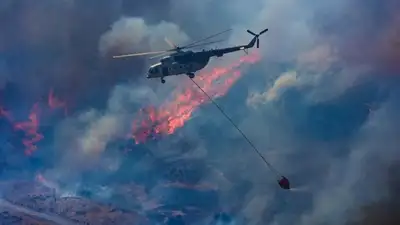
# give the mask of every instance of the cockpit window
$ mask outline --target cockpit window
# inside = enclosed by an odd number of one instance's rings
[[[158,64],[154,64],[156,65],[151,66],[148,71],[149,74],[156,74],[160,72],[160,65]]]

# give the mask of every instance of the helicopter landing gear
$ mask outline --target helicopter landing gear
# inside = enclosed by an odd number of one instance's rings
[[[165,84],[164,83],[166,82],[164,78],[161,78],[161,83]]]
[[[189,78],[193,79],[195,76],[195,74],[193,73],[188,73],[186,74],[190,77]]]

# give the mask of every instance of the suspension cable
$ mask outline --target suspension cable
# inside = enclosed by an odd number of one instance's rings
[[[199,86],[197,82],[194,81],[194,79],[190,78],[195,85],[205,94],[208,98],[217,108],[222,114],[236,129],[248,143],[259,157],[260,157],[270,170],[276,174],[277,176],[281,176],[280,174],[266,159],[256,147],[244,133],[233,121],[224,111],[211,97],[210,95]]]

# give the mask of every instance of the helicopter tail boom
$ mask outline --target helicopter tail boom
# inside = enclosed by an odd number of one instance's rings
[[[248,33],[254,36],[252,40],[250,42],[246,47],[246,48],[250,48],[254,47],[255,43],[256,45],[256,47],[259,48],[259,36],[263,34],[268,31],[268,27],[267,29],[264,29],[264,30],[257,34],[249,30],[247,30]]]

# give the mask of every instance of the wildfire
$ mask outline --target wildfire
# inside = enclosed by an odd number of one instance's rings
[[[25,153],[26,155],[30,155],[35,151],[37,150],[37,146],[35,144],[44,138],[43,134],[38,133],[39,123],[39,108],[37,102],[32,108],[28,117],[29,119],[28,121],[22,122],[18,122],[14,124],[14,128],[17,130],[21,130],[25,132],[26,137],[22,140],[22,142],[26,149],[25,148]]]
[[[137,144],[144,142],[154,134],[161,134],[168,135],[174,133],[175,130],[183,126],[187,120],[189,120],[194,110],[199,106],[209,101],[208,98],[201,93],[195,85],[191,83],[185,83],[182,87],[177,90],[173,101],[164,103],[161,107],[157,109],[151,106],[148,107],[139,111],[138,119],[133,121],[132,128],[132,136]],[[201,73],[195,79],[202,89],[215,98],[225,95],[226,93],[241,76],[239,69],[241,65],[250,63],[251,64],[260,60],[260,54],[251,54],[240,58],[238,61],[226,67],[218,68],[214,68],[211,72]]]
[[[194,84],[188,81],[175,90],[173,101],[166,102],[158,108],[151,106],[139,110],[137,119],[132,122],[132,133],[129,135],[134,139],[137,144],[145,141],[154,135],[168,135],[174,133],[177,129],[182,127],[191,117],[194,110],[201,105],[208,102],[207,96],[203,95]],[[225,95],[235,82],[241,77],[240,66],[244,64],[252,64],[260,60],[260,56],[257,52],[240,58],[239,60],[226,67],[215,68],[208,72],[202,72],[196,77],[196,81],[202,88],[205,91],[215,98]],[[10,112],[0,107],[0,117],[6,118],[13,126],[15,130],[19,130],[24,132],[25,136],[22,142],[25,147],[25,154],[30,155],[37,150],[36,144],[45,137],[39,131],[42,108],[40,108],[39,101],[33,105],[28,116],[28,120],[21,122],[16,122]],[[55,96],[53,89],[50,89],[47,101],[47,108],[53,110],[57,108],[62,108],[67,116],[67,104]]]
[[[65,109],[64,110],[65,115],[67,115],[67,108],[66,103],[57,98],[54,94],[53,88],[52,90],[51,88],[48,97],[48,106],[52,109],[61,108]]]
[[[36,144],[45,137],[39,132],[40,123],[41,109],[39,106],[39,101],[32,106],[32,107],[28,116],[28,120],[24,121],[18,121],[16,122],[11,112],[0,107],[0,116],[8,120],[13,126],[15,130],[23,131],[25,135],[22,140],[22,144],[26,147],[24,153],[29,156],[33,154],[37,149]],[[53,109],[62,107],[66,113],[66,104],[55,97],[54,98],[54,94],[53,89],[51,89],[48,98],[48,108]]]

